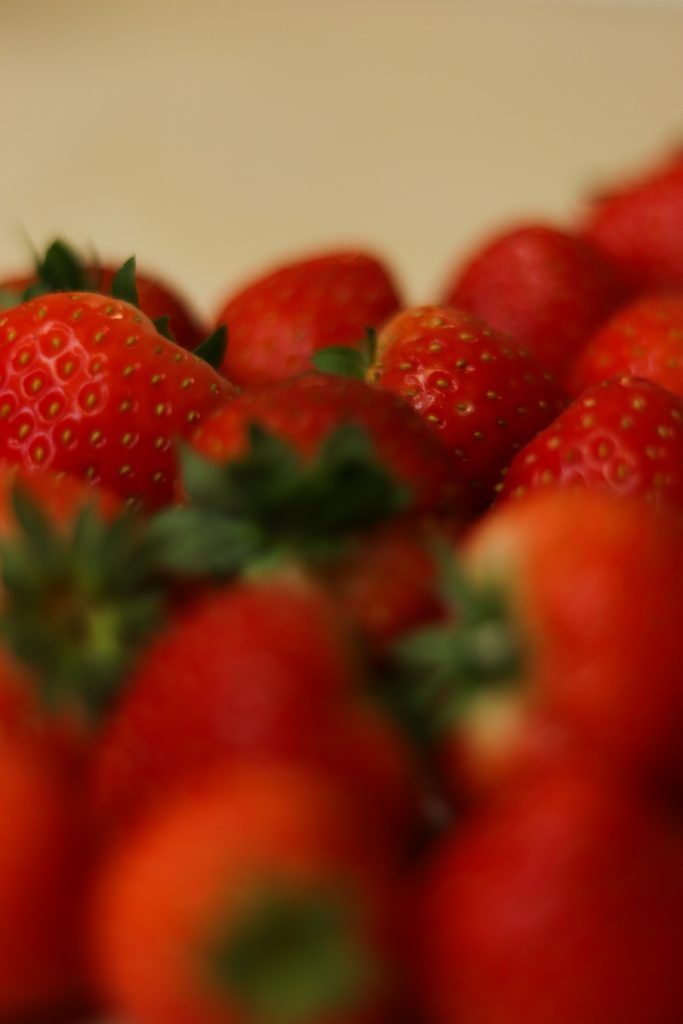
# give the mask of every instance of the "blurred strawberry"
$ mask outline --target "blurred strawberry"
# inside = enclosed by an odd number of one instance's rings
[[[622,307],[595,333],[577,359],[567,376],[567,386],[573,394],[579,394],[589,386],[611,377],[626,375],[650,379],[683,399],[683,295],[647,294]]]
[[[103,872],[94,903],[92,932],[95,961],[104,997],[113,1010],[144,1024],[279,1024],[374,1024],[391,1019],[396,943],[394,928],[398,891],[390,870],[365,843],[362,826],[333,785],[310,772],[257,761],[206,776],[195,794],[170,800],[118,849]]]
[[[509,335],[531,352],[542,366],[561,377],[592,332],[622,298],[623,288],[609,264],[591,244],[556,228],[541,223],[517,227],[498,234],[480,248],[456,269],[444,291],[443,303],[468,311],[494,328]]]
[[[582,227],[584,236],[604,254],[634,289],[639,290],[667,287],[683,287],[683,152],[678,150],[662,161],[645,169],[640,175],[603,190],[590,203],[584,216]]]
[[[535,778],[485,807],[439,844],[419,883],[418,912],[413,924],[418,1003],[428,1024],[632,1024],[677,1024],[683,1017],[683,980],[678,953],[683,942],[683,831],[679,818],[651,797],[630,787],[604,765],[583,759],[547,765]]]

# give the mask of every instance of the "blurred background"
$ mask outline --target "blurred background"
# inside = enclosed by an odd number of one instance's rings
[[[453,261],[490,229],[530,216],[566,223],[585,196],[619,173],[634,169],[683,139],[683,3],[676,0],[287,0],[1,0],[0,63],[3,97],[0,265],[7,270],[21,267],[29,237],[39,246],[61,233],[79,245],[95,244],[102,255],[124,257],[135,251],[139,264],[179,281],[201,312],[213,311],[224,293],[273,262],[319,247],[354,243],[377,249],[391,261],[412,302],[433,298]]]

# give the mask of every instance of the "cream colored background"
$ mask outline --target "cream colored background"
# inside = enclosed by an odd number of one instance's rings
[[[388,255],[413,300],[428,299],[457,255],[491,226],[526,215],[568,218],[582,195],[606,176],[641,162],[683,135],[683,6],[676,2],[457,0],[115,0],[0,0],[0,71],[2,84],[0,266],[16,267],[24,250],[23,228],[40,244],[59,231],[117,257],[136,251],[139,261],[181,280],[202,310],[212,310],[224,291],[266,263],[317,246],[362,242]]]

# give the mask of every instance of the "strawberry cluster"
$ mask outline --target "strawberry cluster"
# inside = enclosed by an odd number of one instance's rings
[[[183,299],[129,261],[119,272],[56,241],[30,271],[0,284],[0,1021],[70,1022],[111,1015],[134,1024],[678,1024],[683,1016],[683,681],[679,644],[683,619],[683,162],[677,154],[628,185],[598,197],[569,230],[538,223],[500,232],[457,268],[432,303],[406,309],[389,270],[369,252],[330,253],[282,265],[229,296],[208,333]]]

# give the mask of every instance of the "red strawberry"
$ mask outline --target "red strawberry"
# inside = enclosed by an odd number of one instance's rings
[[[25,291],[30,290],[32,296],[57,291],[94,291],[110,296],[118,268],[108,264],[102,265],[93,260],[83,260],[64,242],[57,240],[50,244],[43,256],[37,258],[35,273],[8,278],[0,281],[0,304],[7,308],[22,301]],[[208,333],[178,291],[152,274],[136,272],[135,278],[137,287],[139,308],[153,321],[167,318],[169,330],[177,344],[189,350],[195,349]]]
[[[683,983],[679,953],[683,940],[683,828],[672,812],[589,760],[559,764],[495,802],[444,840],[422,876],[414,931],[420,1008],[429,1024],[640,1024],[677,1024],[683,1017]]]
[[[302,577],[285,576],[238,583],[210,594],[183,613],[145,653],[106,726],[95,759],[93,786],[95,811],[105,828],[126,825],[172,787],[192,786],[195,778],[210,763],[262,755],[302,761],[347,778],[350,752],[365,750],[351,775],[364,803],[387,804],[392,822],[396,819],[391,778],[396,778],[393,754],[386,771],[373,759],[372,750],[361,737],[368,735],[354,715],[360,674],[344,626],[327,593]],[[381,735],[377,739],[379,757],[386,746]],[[363,777],[365,789],[357,786],[359,775]]]
[[[227,325],[229,341],[223,368],[226,374],[240,386],[253,386],[298,375],[311,369],[311,355],[318,349],[331,345],[360,345],[367,327],[379,326],[398,309],[400,302],[395,286],[388,272],[379,260],[368,254],[354,251],[321,255],[287,264],[259,278],[232,296],[217,316],[217,323]]]
[[[4,729],[0,749],[0,905],[0,1016],[4,1021],[55,1020],[82,1000],[85,985],[80,932],[86,867],[84,820],[74,779],[58,758],[52,756],[42,744],[16,735],[8,736]]]
[[[368,379],[380,389],[394,393],[407,401],[434,431],[453,460],[453,477],[469,489],[471,502],[480,507],[489,502],[502,471],[516,451],[557,415],[563,404],[563,396],[551,375],[540,368],[536,361],[512,341],[466,313],[444,307],[427,306],[405,311],[389,322],[379,336],[375,363],[368,372]]]
[[[362,826],[333,786],[308,771],[253,761],[235,770],[208,775],[197,793],[170,801],[117,851],[101,877],[93,908],[93,951],[104,997],[115,1012],[145,1024],[245,1024],[285,1020],[293,1024],[375,1024],[388,1018],[394,986],[396,882],[365,842]]]
[[[593,336],[575,362],[568,375],[567,384],[572,394],[578,394],[593,384],[611,377],[625,375],[648,378],[683,398],[683,295],[644,295],[618,310]]]
[[[303,456],[313,458],[333,431],[342,424],[354,424],[364,428],[380,460],[397,481],[409,488],[412,508],[417,511],[458,511],[462,509],[464,493],[454,477],[450,460],[425,426],[409,407],[398,398],[384,394],[356,380],[311,374],[244,393],[228,403],[196,430],[191,439],[192,446],[214,461],[223,462],[244,454],[248,445],[250,424],[258,424],[277,437],[289,443]]]
[[[647,169],[642,175],[597,195],[584,216],[583,231],[586,238],[603,252],[634,289],[648,289],[683,285],[683,153],[677,152],[660,164]]]
[[[589,489],[542,489],[496,508],[472,529],[452,573],[453,620],[450,626],[434,626],[402,640],[399,652],[415,674],[406,695],[416,704],[423,699],[436,727],[436,742],[458,745],[465,784],[475,791],[507,782],[533,758],[564,733],[633,771],[669,781],[683,779],[681,751],[683,689],[680,684],[680,624],[683,613],[683,529],[680,515],[635,499]]]
[[[612,491],[619,494],[640,495],[654,503],[671,503],[683,511],[683,400],[655,383],[637,378],[622,377],[608,380],[589,388],[566,409],[552,424],[534,438],[513,460],[506,474],[499,498],[518,497],[533,489],[548,486],[587,486]]]
[[[525,225],[497,235],[473,254],[455,273],[444,291],[444,304],[467,310],[498,330],[511,336],[531,352],[543,366],[560,376],[600,321],[612,310],[621,297],[622,289],[611,267],[591,245],[565,232],[546,225]]]
[[[125,497],[154,507],[169,502],[173,494],[176,472],[175,441],[193,431],[204,416],[224,402],[232,392],[229,383],[202,360],[161,337],[147,317],[129,304],[91,293],[56,293],[39,297],[5,312],[0,319],[0,458],[32,468],[63,470],[105,485]]]

